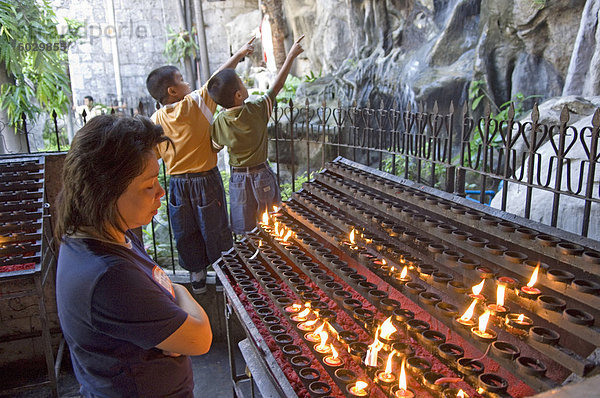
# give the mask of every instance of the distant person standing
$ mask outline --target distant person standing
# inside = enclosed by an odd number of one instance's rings
[[[94,100],[92,96],[89,95],[84,97],[84,104],[79,106],[75,107],[76,112],[81,119],[81,124],[84,124],[91,120],[92,118],[102,114],[101,107],[98,105],[94,104]]]

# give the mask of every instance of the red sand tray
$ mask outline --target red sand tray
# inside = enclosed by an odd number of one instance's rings
[[[420,319],[430,323],[432,329],[438,330],[447,336],[446,342],[460,345],[465,351],[465,357],[479,357],[483,354],[459,336],[455,336],[452,331],[430,314],[389,284],[381,279],[366,267],[355,260],[357,268],[361,270],[361,274],[367,277],[367,281],[374,283],[380,286],[384,283],[387,287],[388,297],[396,300],[400,302],[402,308],[412,311],[415,315],[415,319]],[[494,361],[485,357],[482,361],[485,366],[485,371],[495,373],[506,379],[509,383],[508,393],[515,398],[525,397],[534,395],[535,391],[529,386],[501,367]],[[419,356],[433,356],[418,344],[416,352]],[[425,352],[422,355],[421,350]],[[435,370],[435,364],[432,370]]]
[[[236,284],[233,287],[238,297],[251,318],[253,323],[265,341],[269,349],[299,398],[310,398],[310,394],[299,378],[298,375],[284,356],[280,348],[275,341],[262,321],[261,317],[255,312],[253,307],[248,301],[245,295]],[[314,356],[307,349],[302,339],[294,333],[294,343],[300,346],[303,351],[303,355],[313,359],[310,366],[318,370],[321,374],[320,379],[330,385],[332,388],[331,394],[341,396],[343,395],[336,384]],[[294,328],[287,321],[277,306],[270,300],[266,300],[270,308],[274,310],[277,315],[281,320],[281,325],[285,327],[290,335]],[[268,298],[267,294],[257,282],[253,281],[261,294]]]
[[[35,263],[23,263],[25,264],[5,265],[0,265],[0,273],[20,271],[34,269],[35,267]]]
[[[328,296],[309,278],[305,278],[305,284],[313,288],[313,292],[318,293],[322,301],[328,304],[329,309],[336,310],[337,316],[336,322],[345,330],[349,330],[357,333],[360,341],[370,344],[374,341],[365,330],[357,325],[355,321],[343,310],[338,307],[336,302]],[[370,380],[359,363],[354,360],[347,352],[347,347],[343,347],[339,351],[341,356],[344,361],[344,367],[352,370],[358,375],[358,379],[366,380]],[[408,374],[408,379],[409,385],[417,393],[419,397],[431,397],[431,395],[422,387],[420,383],[413,378]],[[436,360],[432,355],[425,351],[426,355],[419,355],[431,361],[433,365],[432,370],[440,370],[440,365],[448,373],[446,367]],[[363,302],[363,308],[368,308],[377,313],[376,308],[371,304],[361,295],[355,292],[353,296]],[[461,383],[457,387],[461,387],[473,397],[477,397],[474,390],[467,383]],[[370,397],[386,397],[387,395],[378,387],[371,390]],[[286,284],[282,283],[279,287],[290,297],[296,296]],[[297,338],[294,343],[304,348],[306,343],[301,338]],[[254,280],[254,285],[261,291],[263,296],[268,296],[258,282]],[[280,315],[281,311],[268,299],[269,306]],[[347,284],[336,275],[332,274],[339,282],[347,286],[347,288],[352,290]],[[259,316],[252,317],[255,324],[257,320],[263,326]],[[247,301],[244,295],[244,305],[252,307]],[[314,259],[314,256],[307,252],[306,254]],[[288,330],[293,330],[296,336],[295,329],[287,327]],[[314,357],[312,351],[307,357]],[[265,331],[266,335],[270,337],[268,331]],[[414,346],[417,344],[411,340]],[[384,319],[381,315],[378,318]],[[332,272],[324,268],[330,273]]]

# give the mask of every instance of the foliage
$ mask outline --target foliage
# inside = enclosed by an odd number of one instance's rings
[[[167,195],[161,199],[161,205],[156,216],[154,216],[152,223],[142,227],[145,247],[148,253],[154,258],[157,263],[163,267],[171,267],[171,255],[173,252],[173,258],[176,264],[178,260],[177,254],[177,250],[173,239],[170,242],[169,227]],[[161,160],[159,172],[159,182],[163,188],[167,189],[169,184],[170,176],[165,173],[165,168]],[[152,244],[155,237],[156,245]]]
[[[536,8],[540,10],[544,8],[546,6],[547,0],[533,0],[533,3]]]
[[[310,176],[305,172],[296,177],[294,183],[296,190],[299,190],[302,186],[303,183],[308,181],[314,178],[315,174],[316,174],[320,171],[317,170],[310,173]],[[281,183],[280,188],[281,196],[283,201],[290,199],[293,192],[292,189],[292,183],[290,182],[288,183]]]
[[[482,100],[486,98],[495,110],[490,113],[490,118],[499,124],[503,121],[508,120],[508,115],[512,103],[514,110],[514,119],[517,120],[524,114],[524,102],[530,99],[540,97],[540,95],[533,95],[525,97],[522,93],[517,93],[514,98],[504,103],[498,107],[493,101],[485,89],[485,82],[481,80],[471,82],[469,89],[469,101],[471,101],[471,110],[474,111],[480,106]],[[479,124],[476,124],[473,134],[470,141],[472,145],[481,145],[483,142]],[[489,144],[494,147],[502,144],[502,137],[497,133]]]
[[[381,170],[390,174],[394,174],[394,159],[395,159],[395,175],[402,177],[406,177],[411,180],[416,182],[423,183],[430,186],[431,180],[431,175],[432,171],[435,174],[433,188],[444,189],[443,183],[444,184],[446,172],[446,166],[427,161],[422,161],[420,165],[421,170],[419,175],[419,164],[416,160],[410,159],[406,161],[407,158],[401,155],[397,155],[395,158],[390,155],[382,159],[382,166]],[[420,181],[417,181],[420,174]]]
[[[58,35],[56,16],[48,0],[17,0],[12,2],[0,1],[0,67],[6,72],[9,82],[0,86],[0,108],[6,111],[10,125],[17,127],[23,113],[29,120],[33,119],[43,111],[50,114],[54,111],[60,116],[68,111],[70,100],[70,86],[66,71],[67,59],[66,49],[77,38],[70,27],[75,27],[78,23],[68,20],[70,30],[64,35]]]
[[[319,71],[318,75],[315,75],[313,71],[311,70],[309,74],[304,75],[304,82],[311,83],[313,82],[322,76],[322,70]]]
[[[276,99],[278,103],[287,104],[289,100],[294,98],[298,87],[301,82],[300,78],[296,77],[292,75],[288,75],[282,89],[278,95]]]
[[[168,27],[168,39],[165,46],[164,54],[168,61],[172,63],[180,63],[187,57],[195,58],[199,48],[194,39],[193,39],[196,33],[195,27],[192,28],[191,33],[186,30],[181,29],[180,31],[176,31],[170,27]]]
[[[59,151],[59,147],[57,143],[57,136],[56,129],[53,118],[51,117],[46,119],[43,130],[44,151]],[[60,143],[60,151],[68,151],[70,146],[68,142],[66,127],[59,122],[58,127],[58,139]]]

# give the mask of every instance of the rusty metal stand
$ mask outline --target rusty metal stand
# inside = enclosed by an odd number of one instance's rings
[[[285,398],[292,398],[297,396],[269,349],[266,343],[254,325],[228,280],[221,269],[222,264],[219,260],[213,267],[224,288],[225,315],[226,321],[228,350],[233,388],[233,397],[245,397],[243,383],[250,383],[250,396],[255,397],[254,385],[256,385],[262,397]],[[246,337],[238,345],[250,374],[238,374],[231,335],[233,316],[237,317]]]
[[[65,342],[61,342],[57,363],[55,363],[49,323],[44,294],[44,288],[56,265],[56,258],[51,233],[50,217],[47,211],[49,206],[44,201],[45,192],[44,181],[44,157],[22,157],[1,160],[2,184],[0,195],[2,201],[0,225],[3,233],[7,240],[0,250],[4,265],[34,263],[33,269],[22,269],[0,273],[0,283],[18,280],[33,284],[31,288],[0,296],[0,300],[6,300],[25,297],[37,297],[40,323],[40,331],[0,337],[0,342],[14,341],[41,336],[47,371],[47,381],[29,384],[0,391],[0,396],[13,394],[41,387],[50,388],[52,397],[59,398],[57,380]],[[19,239],[33,241],[33,243],[20,243]]]

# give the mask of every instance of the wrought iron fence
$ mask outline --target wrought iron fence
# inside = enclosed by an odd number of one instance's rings
[[[570,115],[566,105],[556,125],[541,124],[537,105],[533,110],[529,121],[514,120],[514,109],[509,109],[507,120],[499,120],[491,115],[489,107],[477,121],[470,116],[466,105],[457,112],[451,103],[448,112],[440,113],[436,103],[429,112],[422,104],[415,111],[409,105],[404,109],[365,106],[332,107],[324,103],[316,108],[307,103],[299,108],[290,100],[287,105],[275,107],[269,129],[270,139],[270,160],[274,163],[280,185],[291,182],[291,191],[297,191],[296,180],[301,175],[309,175],[324,167],[328,161],[341,156],[420,183],[462,196],[474,196],[475,200],[487,205],[493,195],[495,206],[510,212],[517,198],[512,194],[516,190],[525,190],[521,216],[532,218],[532,201],[540,192],[549,195],[546,212],[550,212],[550,225],[557,227],[562,205],[567,198],[574,199],[582,204],[578,234],[587,238],[592,228],[594,233],[600,234],[600,226],[597,218],[592,218],[592,210],[600,211],[600,150],[599,146],[600,110],[596,110],[589,125],[576,127],[569,124]],[[157,242],[154,219],[147,239],[151,241],[155,260],[160,245],[166,246],[167,262],[161,265],[176,269],[176,253],[168,220],[167,192],[165,199],[167,243]],[[148,116],[155,110],[152,100],[140,100],[135,108],[119,109],[123,114]],[[52,115],[57,143],[60,144],[56,114]],[[166,189],[168,175],[162,181]],[[28,137],[25,122],[24,133]]]

